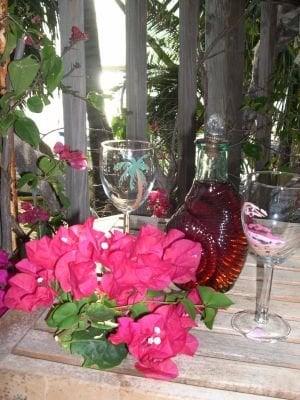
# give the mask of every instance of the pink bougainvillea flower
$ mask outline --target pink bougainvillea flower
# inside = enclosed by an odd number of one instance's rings
[[[27,257],[31,264],[32,271],[35,273],[39,270],[45,269],[48,270],[49,276],[53,277],[55,263],[57,262],[58,256],[53,250],[52,245],[52,239],[44,235],[41,239],[38,239],[27,242],[25,246],[26,250]],[[22,269],[22,264],[18,263],[17,266],[19,270]],[[28,264],[26,268],[30,267]]]
[[[5,296],[5,304],[8,308],[12,308],[29,312],[43,306],[49,306],[53,304],[55,293],[52,287],[54,280],[54,266],[57,261],[57,257],[51,249],[51,239],[45,235],[43,238],[26,243],[26,249],[27,257],[16,264],[16,268],[21,272],[9,279],[9,288]]]
[[[152,313],[142,317],[136,321],[128,317],[122,317],[118,319],[119,326],[115,334],[109,335],[109,340],[114,344],[126,343],[130,352],[137,360],[135,365],[145,376],[160,379],[170,379],[175,378],[178,374],[178,369],[172,358],[179,354],[194,355],[198,346],[198,340],[188,332],[195,325],[194,321],[187,316],[182,312],[182,308],[175,305],[169,306],[160,306]]]
[[[171,206],[167,191],[163,189],[156,189],[158,190],[151,191],[148,197],[148,206],[153,215],[159,218],[161,218],[166,217],[169,211]]]
[[[108,262],[105,266],[106,269],[108,264],[109,269],[103,276],[100,284],[99,285],[100,290],[107,294],[111,298],[115,299],[118,305],[128,305],[143,300],[145,293],[144,285],[141,284],[136,273],[137,267],[135,262],[124,257],[124,253],[120,251],[115,251],[110,254],[107,260]]]
[[[38,222],[47,221],[49,220],[49,214],[46,210],[41,207],[37,206],[33,206],[30,202],[21,202],[21,207],[24,211],[23,213],[19,214],[18,219],[19,222],[25,224],[34,224]]]
[[[87,167],[87,160],[83,152],[79,150],[71,150],[69,145],[63,145],[62,143],[58,142],[57,142],[54,147],[54,153],[58,155],[60,160],[64,161],[73,168],[76,169],[81,170],[85,170]]]
[[[7,309],[7,308],[4,303],[4,297],[6,290],[10,274],[7,269],[11,266],[10,260],[9,262],[9,257],[8,253],[4,250],[0,249],[0,317]]]
[[[12,277],[9,281],[10,286],[5,296],[4,301],[6,307],[29,312],[33,311],[39,307],[46,306],[50,306],[53,304],[55,293],[51,286],[53,279],[53,274],[51,271],[39,266],[32,264],[28,259],[24,259],[16,264],[17,269],[21,272]]]
[[[71,32],[71,36],[69,40],[70,44],[72,45],[80,41],[85,41],[89,39],[89,38],[87,33],[83,32],[76,26],[72,26]]]
[[[174,267],[174,273],[172,277],[172,281],[176,283],[185,283],[189,281],[196,281],[196,273],[201,257],[202,248],[200,244],[186,239],[182,239],[174,242],[167,248],[164,253],[163,260],[171,263]]]
[[[137,237],[135,247],[135,254],[139,255],[144,254],[155,254],[160,257],[162,257],[164,249],[163,245],[164,243],[165,233],[160,230],[154,226],[150,225],[143,225],[140,230]]]
[[[62,255],[68,252],[76,249],[83,256],[87,259],[91,259],[94,261],[99,261],[100,256],[103,250],[101,247],[101,243],[106,241],[105,235],[103,232],[95,230],[93,227],[94,218],[90,218],[83,224],[74,225],[68,228],[66,227],[60,227],[56,234],[52,240],[51,246],[54,252],[59,255]]]
[[[4,269],[0,269],[0,316],[5,312],[7,308],[5,307],[4,300],[4,296],[6,291],[6,287],[8,282],[8,272]]]
[[[0,290],[2,290],[6,287],[8,279],[8,274],[7,270],[3,269],[0,269]]]
[[[111,297],[116,299],[118,305],[122,305],[131,304],[138,299],[141,300],[146,296],[148,289],[157,290],[163,290],[168,288],[172,282],[179,283],[184,283],[195,279],[195,274],[200,261],[201,253],[201,245],[186,239],[183,239],[185,235],[181,232],[177,230],[170,230],[167,234],[152,225],[145,225],[141,229],[137,237],[120,233],[116,234],[118,239],[115,238],[115,234],[105,242],[106,248],[101,255],[100,261],[104,264],[105,269],[105,273],[99,286],[100,289]]]
[[[55,276],[62,288],[66,292],[71,292],[76,300],[89,296],[96,290],[97,286],[96,264],[93,261],[83,257],[77,250],[72,250],[59,258],[55,268]]]
[[[9,258],[8,253],[4,250],[0,249],[0,268],[2,268],[6,269],[8,267],[9,263]]]
[[[3,313],[3,311],[4,313],[6,309],[7,311],[6,305],[5,307],[4,300],[5,292],[4,290],[0,290],[0,317]]]

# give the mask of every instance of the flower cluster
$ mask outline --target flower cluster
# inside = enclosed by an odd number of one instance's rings
[[[18,220],[20,223],[27,224],[34,224],[38,222],[48,221],[50,217],[49,213],[44,209],[41,207],[37,206],[33,206],[31,202],[26,201],[21,203],[21,209],[24,211],[18,216]]]
[[[72,26],[71,31],[71,36],[69,39],[70,45],[74,45],[76,43],[81,41],[85,41],[89,39],[88,34],[84,32],[83,32],[76,26]]]
[[[87,167],[87,160],[84,154],[84,153],[79,150],[72,150],[71,151],[70,146],[57,142],[54,147],[54,153],[57,154],[60,160],[64,161],[72,167],[72,168],[80,170],[85,170]]]
[[[158,189],[150,192],[148,199],[148,206],[153,215],[159,218],[163,218],[167,216],[169,210],[171,205],[170,204],[169,198],[167,192],[163,189]]]
[[[10,265],[9,257],[7,252],[1,249],[0,250],[0,316],[5,312],[6,308],[4,302],[5,289],[6,289],[8,281],[9,275],[8,269]]]
[[[199,341],[189,332],[196,324],[195,319],[197,312],[203,313],[209,304],[201,294],[201,288],[196,287],[189,291],[180,289],[185,282],[196,281],[196,272],[200,261],[202,249],[200,244],[186,239],[183,233],[175,229],[165,233],[151,225],[146,225],[141,228],[137,236],[123,233],[117,230],[104,233],[98,229],[97,220],[90,218],[84,224],[60,228],[52,238],[46,237],[28,242],[26,246],[27,257],[16,264],[18,273],[9,280],[10,286],[5,296],[4,302],[7,307],[29,312],[41,307],[52,307],[47,318],[48,325],[57,329],[56,339],[67,349],[84,357],[84,365],[102,368],[112,367],[120,363],[126,356],[128,352],[136,359],[136,368],[146,376],[163,379],[175,378],[179,373],[173,359],[178,354],[194,355]],[[213,299],[213,294],[210,290],[207,300]],[[221,307],[230,305],[222,300]],[[218,302],[214,300],[215,311]],[[94,350],[90,351],[91,342]],[[211,318],[211,312],[206,315]]]

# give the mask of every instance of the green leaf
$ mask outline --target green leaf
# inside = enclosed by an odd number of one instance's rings
[[[52,101],[50,101],[48,96],[44,95],[43,94],[42,98],[45,105],[46,106],[52,103],[50,102]]]
[[[52,43],[49,39],[45,38],[42,41],[44,45],[41,51],[42,64],[41,69],[44,79],[46,78],[49,72],[53,66],[56,55],[56,52],[54,47]]]
[[[15,131],[18,136],[23,140],[35,148],[38,147],[40,140],[40,135],[39,130],[36,125],[34,121],[28,118],[24,117],[22,118],[17,118],[14,124]]]
[[[62,204],[63,208],[65,208],[65,209],[71,206],[69,205],[71,204],[69,199],[65,194],[63,191],[57,191],[57,195],[61,204]]]
[[[149,310],[147,306],[144,302],[138,302],[140,303],[136,303],[131,307],[131,311],[133,318],[137,318],[144,314],[149,312]]]
[[[180,300],[184,298],[185,296],[185,292],[181,292],[183,291],[179,292],[176,292],[168,293],[165,298],[165,301],[170,302],[177,302],[175,301]]]
[[[31,96],[27,101],[27,105],[30,111],[36,113],[41,113],[43,109],[44,105],[42,99],[38,96]]]
[[[68,329],[72,327],[73,327],[79,323],[79,316],[77,315],[69,315],[71,316],[67,317],[58,323],[57,326],[60,329]]]
[[[232,300],[229,297],[222,293],[218,292],[213,289],[209,287],[203,286],[198,286],[198,290],[201,298],[204,304],[207,306],[215,308],[226,308],[233,304]]]
[[[160,296],[165,296],[165,292],[157,290],[149,290],[147,291],[147,295],[149,298],[162,297]]]
[[[213,324],[217,313],[217,309],[209,307],[206,307],[202,315],[203,321],[209,330],[213,328]]]
[[[10,113],[0,119],[0,132],[2,136],[5,136],[10,128],[12,127],[15,121],[16,117],[15,113]]]
[[[253,160],[258,160],[261,158],[262,148],[259,144],[246,142],[243,146],[243,150],[246,156],[255,159]]]
[[[4,52],[1,57],[0,62],[2,63],[9,59],[10,55],[15,48],[16,48],[17,42],[17,37],[15,33],[11,31],[8,31],[6,39],[6,44]]]
[[[116,311],[112,308],[110,308],[106,306],[101,303],[91,303],[86,309],[86,313],[88,317],[91,321],[97,321],[101,322],[110,320],[114,319],[116,315]]]
[[[27,89],[28,89],[34,80],[38,72],[40,65],[38,61],[30,55],[30,56],[24,58],[20,60],[12,61],[9,65],[8,69],[9,75],[10,80],[15,93],[17,96],[23,93]]]
[[[190,318],[194,320],[196,317],[196,309],[194,304],[191,300],[187,298],[183,298],[181,301],[181,302],[185,308],[186,312],[189,314]]]
[[[50,310],[50,311],[47,316],[45,320],[46,320],[47,325],[50,327],[55,328],[57,327],[56,322],[54,322],[53,317],[53,315],[56,310],[60,305],[58,305],[56,306]]]
[[[10,108],[10,101],[14,96],[13,92],[6,92],[0,99],[0,106],[2,115],[8,113]]]
[[[29,172],[27,173],[25,173],[18,179],[17,186],[18,189],[22,188],[23,186],[27,184],[35,188],[37,187],[38,179],[37,175],[33,173]]]
[[[71,327],[77,323],[79,319],[77,305],[71,302],[67,302],[60,305],[55,309],[52,315],[52,319],[54,324],[60,329],[66,329]]]
[[[59,169],[58,164],[58,162],[54,159],[48,156],[43,156],[39,158],[37,164],[39,169],[46,175],[51,174],[51,175],[55,175],[60,172],[56,170]]]
[[[64,73],[64,68],[62,60],[59,56],[56,56],[53,65],[49,71],[46,77],[46,86],[49,92],[51,92],[55,89],[57,88],[63,77]]]
[[[108,307],[111,308],[116,307],[117,305],[116,301],[114,299],[110,299],[107,297],[103,297],[102,300],[102,304],[103,304]]]
[[[101,369],[105,369],[114,367],[120,364],[127,355],[127,350],[124,344],[116,345],[111,344],[106,338],[103,332],[95,328],[91,327],[89,329],[81,331],[75,331],[72,335],[72,340],[70,346],[70,350],[72,354],[78,354],[84,357],[84,361],[83,366],[90,367],[94,365]]]

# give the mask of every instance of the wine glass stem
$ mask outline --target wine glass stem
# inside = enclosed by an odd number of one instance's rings
[[[257,303],[255,318],[256,322],[262,324],[266,324],[268,321],[268,314],[270,298],[272,284],[273,274],[273,265],[270,259],[264,262],[264,274],[262,287],[259,299]]]
[[[125,212],[124,215],[124,233],[129,233],[130,231],[130,225],[129,227],[130,219],[130,214],[129,212]]]

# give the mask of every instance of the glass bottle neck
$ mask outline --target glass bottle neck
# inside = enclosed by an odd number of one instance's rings
[[[200,181],[219,181],[223,182],[228,180],[228,143],[220,143],[214,144],[201,142],[203,143],[197,143],[196,160],[196,169],[195,180]]]

